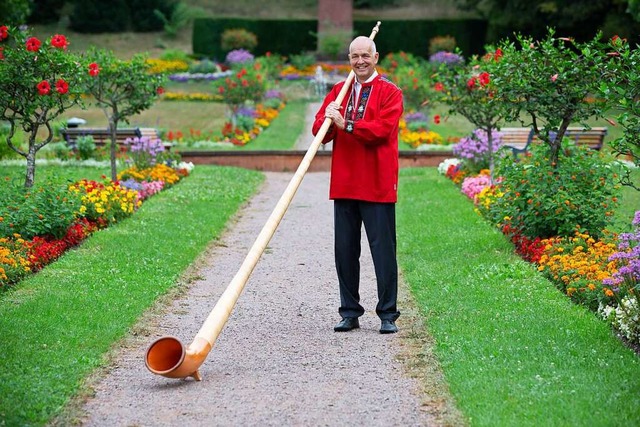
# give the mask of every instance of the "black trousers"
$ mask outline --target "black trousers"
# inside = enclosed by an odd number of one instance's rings
[[[396,234],[395,203],[378,203],[344,199],[334,200],[335,260],[339,285],[341,304],[339,310],[340,317],[360,317],[365,311],[360,302],[359,288],[360,274],[361,236],[362,223],[364,225],[373,260],[377,283],[378,302],[376,308],[376,313],[381,320],[396,320],[400,314],[397,308],[398,271],[396,255]]]

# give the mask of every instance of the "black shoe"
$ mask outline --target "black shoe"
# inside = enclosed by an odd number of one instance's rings
[[[334,328],[335,333],[336,332],[344,332],[359,328],[359,322],[358,318],[343,318]]]
[[[381,325],[380,331],[378,331],[382,334],[387,334],[394,333],[398,332],[398,329],[393,320],[382,320]]]

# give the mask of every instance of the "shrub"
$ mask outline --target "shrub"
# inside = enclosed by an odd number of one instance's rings
[[[221,46],[224,51],[229,51],[237,49],[243,49],[251,52],[258,44],[257,36],[245,29],[239,28],[235,29],[228,29],[223,32],[221,36]]]
[[[76,148],[80,159],[85,160],[92,158],[94,156],[96,149],[96,145],[95,145],[93,136],[89,135],[85,135],[83,136],[79,136],[76,141]]]
[[[2,188],[0,200],[0,236],[9,237],[16,233],[27,239],[37,236],[52,236],[58,238],[64,236],[68,228],[74,221],[77,213],[80,209],[80,202],[78,198],[69,195],[67,185],[53,182],[45,182],[41,185],[26,189],[19,186],[12,182],[7,182]]]
[[[550,150],[545,144],[535,144],[530,150],[530,154],[515,163],[510,156],[505,157],[499,162],[496,173],[503,180],[497,185],[504,197],[496,199],[489,209],[489,220],[496,224],[509,225],[511,229],[531,238],[539,237],[572,236],[578,230],[598,238],[609,223],[616,205],[619,186],[616,182],[615,165],[606,163],[598,153],[591,152],[588,148],[578,146],[565,139],[562,143],[560,152],[561,160],[556,164],[549,161]]]
[[[315,65],[316,63],[316,59],[314,55],[310,54],[298,54],[289,56],[289,63],[293,66],[298,70],[304,70]]]
[[[348,47],[352,37],[352,33],[348,31],[332,31],[334,32],[318,35],[318,50],[320,54],[328,56],[332,60],[337,60],[340,53],[346,54],[348,50]]]
[[[444,36],[437,36],[430,39],[429,44],[429,55],[432,55],[438,52],[453,52],[456,47],[456,39],[452,36],[446,35]]]

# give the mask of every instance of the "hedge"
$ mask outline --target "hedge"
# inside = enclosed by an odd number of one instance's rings
[[[317,20],[260,20],[233,18],[199,18],[194,20],[192,46],[194,55],[219,60],[223,60],[227,52],[221,48],[221,35],[227,29],[242,28],[255,34],[258,39],[258,45],[252,53],[260,56],[268,52],[289,55],[316,51]],[[399,20],[382,22],[376,43],[383,58],[386,53],[402,51],[426,58],[430,39],[436,36],[449,35],[455,37],[457,44],[465,55],[479,54],[483,53],[488,22],[478,19],[443,19],[441,20],[417,20],[413,21]],[[376,21],[354,21],[354,33],[368,36],[375,25]]]

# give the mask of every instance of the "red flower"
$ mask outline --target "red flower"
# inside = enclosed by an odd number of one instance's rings
[[[26,40],[26,48],[28,51],[37,52],[41,46],[41,42],[35,37],[30,37],[30,38]]]
[[[0,41],[1,41],[8,38],[8,27],[3,25],[4,26],[0,26]]]
[[[473,90],[476,86],[477,82],[477,78],[478,77],[474,76],[467,81],[467,87],[469,90]]]
[[[43,80],[36,86],[40,95],[46,95],[50,93],[51,87],[48,81],[44,80]]]
[[[89,74],[94,77],[98,75],[100,70],[98,64],[94,62],[89,64]]]
[[[51,45],[56,48],[58,48],[66,50],[67,46],[68,46],[68,42],[65,36],[57,34],[51,37]]]
[[[68,91],[69,85],[65,80],[61,79],[59,79],[56,83],[55,87],[57,92],[61,94],[66,94]]]
[[[489,73],[485,72],[482,72],[479,76],[479,81],[482,86],[485,86],[490,83],[490,77]]]
[[[442,91],[444,90],[444,86],[441,82],[437,82],[436,84],[435,82],[434,89],[436,91]]]
[[[3,54],[4,47],[1,47],[0,45],[0,60],[3,59],[4,59],[4,52]]]
[[[225,90],[223,86],[219,86],[221,87],[218,87],[218,90],[220,94],[223,94]]]
[[[494,61],[498,61],[503,55],[503,53],[501,49],[499,48],[497,48],[495,52],[493,57]]]
[[[157,96],[158,95],[162,95],[165,91],[165,89],[161,86],[156,89]]]
[[[435,115],[433,118],[435,124],[440,124],[441,120],[441,116],[439,115]]]

